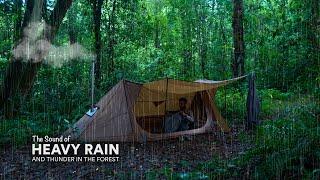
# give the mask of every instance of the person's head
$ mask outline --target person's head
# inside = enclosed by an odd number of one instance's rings
[[[186,108],[187,103],[187,99],[183,97],[182,96],[179,100],[179,106],[180,110],[185,110]]]

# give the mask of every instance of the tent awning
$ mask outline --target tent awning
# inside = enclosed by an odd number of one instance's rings
[[[223,86],[246,77],[247,76],[243,76],[235,78],[221,81],[203,80],[198,80],[194,82],[190,82],[178,80],[170,79],[164,79],[147,83],[143,84],[143,87],[153,91],[175,94],[187,94],[217,88],[221,86]]]

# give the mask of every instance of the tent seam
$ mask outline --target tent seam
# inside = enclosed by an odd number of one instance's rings
[[[128,104],[127,93],[125,84],[125,80],[123,80],[123,84],[124,92],[126,100],[127,111],[130,121],[131,127],[134,134],[135,132],[134,130],[133,127],[134,129],[133,125],[132,120],[129,113],[130,113],[129,110]]]

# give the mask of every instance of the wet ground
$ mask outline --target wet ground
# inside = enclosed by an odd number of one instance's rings
[[[201,162],[209,161],[212,156],[217,155],[224,157],[229,157],[245,149],[237,140],[236,133],[228,136],[221,136],[211,133],[192,136],[190,140],[184,140],[180,138],[153,142],[147,142],[146,144],[134,143],[128,143],[120,144],[120,161],[113,163],[103,163],[69,162],[65,163],[59,162],[55,163],[43,162],[31,162],[31,147],[24,147],[16,149],[10,148],[6,148],[2,150],[0,158],[0,179],[76,179],[112,179],[116,177],[120,178],[126,174],[130,174],[129,179],[139,179],[145,176],[147,171],[161,169],[165,167],[169,167],[178,172],[189,171],[196,167]]]

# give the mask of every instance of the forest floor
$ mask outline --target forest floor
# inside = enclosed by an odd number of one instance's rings
[[[139,179],[142,177],[146,177],[148,173],[162,170],[168,168],[172,171],[179,172],[191,171],[201,163],[209,161],[214,156],[219,156],[223,158],[227,158],[242,152],[249,146],[241,143],[238,139],[239,127],[233,127],[233,132],[227,136],[221,136],[214,133],[204,134],[194,136],[189,140],[183,140],[180,138],[153,142],[149,142],[145,144],[135,143],[126,143],[120,144],[120,158],[119,162],[111,163],[85,163],[73,162],[65,163],[59,162],[55,163],[43,162],[31,162],[31,147],[9,148],[3,149],[0,156],[0,179],[57,179],[81,178],[90,179],[112,179],[116,177],[116,179]]]

